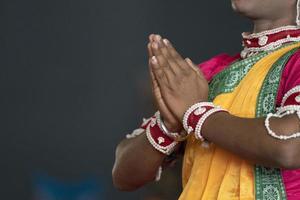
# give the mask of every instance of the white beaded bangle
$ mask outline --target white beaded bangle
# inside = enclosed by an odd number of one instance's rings
[[[131,134],[127,134],[126,137],[126,139],[131,139],[136,137],[142,134],[145,130],[142,128],[137,128],[139,129],[135,129]]]
[[[299,119],[300,119],[300,110],[293,110],[281,109],[281,113],[274,113],[276,114],[269,113],[266,118],[265,121],[265,126],[267,130],[268,134],[274,138],[281,140],[287,140],[296,138],[300,137],[300,132],[292,133],[294,134],[288,135],[278,134],[273,131],[270,127],[270,119],[273,117],[282,118],[282,117],[287,115],[294,114],[296,112]]]
[[[297,86],[293,88],[288,91],[284,96],[282,100],[281,104],[282,108],[285,104],[287,100],[292,94],[300,92],[300,86]],[[298,103],[300,103],[299,101]],[[296,100],[297,102],[297,99]]]
[[[180,132],[170,132],[165,125],[161,116],[159,112],[158,111],[155,115],[157,120],[157,123],[162,132],[169,137],[178,142],[179,142],[183,141],[187,139],[188,134],[183,130],[179,133]]]
[[[146,131],[146,135],[148,140],[153,147],[157,150],[164,154],[169,155],[174,151],[175,147],[177,144],[177,142],[173,142],[169,145],[165,147],[162,146],[156,143],[154,139],[153,139],[151,135],[150,128],[151,124],[147,126]]]
[[[216,107],[206,112],[199,120],[196,126],[195,131],[195,135],[196,139],[203,141],[206,140],[203,137],[201,132],[202,130],[203,125],[208,117],[217,112],[224,111],[225,111],[225,110],[219,107]]]
[[[210,102],[199,102],[201,103],[197,103],[193,105],[188,109],[187,110],[184,115],[183,120],[183,127],[186,131],[189,134],[194,131],[193,127],[188,126],[188,119],[192,112],[196,111],[195,110],[204,106],[210,106],[214,107],[214,104]]]

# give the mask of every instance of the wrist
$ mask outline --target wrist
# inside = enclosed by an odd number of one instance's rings
[[[162,128],[161,128],[159,112],[157,112],[151,119],[150,123],[147,125],[146,130],[146,135],[148,140],[153,147],[160,152],[166,155],[170,155],[174,150],[175,149],[178,142],[173,139],[163,132]]]
[[[172,129],[170,129],[170,125],[169,124],[169,129],[166,125],[159,111],[155,114],[155,115],[157,122],[158,126],[162,132],[163,133],[167,136],[173,139],[174,141],[179,142],[186,140],[188,135],[182,128],[182,127],[179,123],[172,127]]]
[[[214,124],[219,124],[220,120],[223,119],[227,118],[231,116],[228,112],[222,111],[224,112],[217,112],[208,117],[203,124],[201,133],[203,137],[204,138],[209,141],[210,141],[211,137],[210,136],[212,132],[212,127],[216,125]]]
[[[200,141],[204,142],[206,139],[203,134],[203,128],[204,124],[210,116],[216,113],[227,111],[220,107],[215,105],[211,102],[201,102],[193,105],[185,112],[183,119],[183,126],[184,128],[187,132],[189,134],[193,132],[195,135],[196,139],[200,140]]]
[[[181,124],[179,123],[173,124],[175,123],[170,123],[169,121],[165,120],[162,118],[163,122],[165,125],[168,131],[169,130],[171,132],[178,132],[182,131],[183,128]]]

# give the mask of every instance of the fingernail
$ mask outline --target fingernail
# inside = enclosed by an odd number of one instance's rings
[[[152,35],[151,33],[148,37],[149,41],[153,40],[152,39]]]
[[[155,42],[153,42],[152,45],[153,48],[157,49],[158,48],[158,44]]]
[[[191,65],[193,64],[192,61],[188,58],[184,59]]]
[[[169,41],[167,39],[163,39],[163,41],[165,45],[169,45]]]
[[[151,42],[152,41],[153,41],[154,34],[150,34],[149,38]]]
[[[161,36],[160,35],[156,35],[155,38],[155,39],[158,43],[161,39]]]
[[[155,56],[152,56],[151,61],[153,64],[157,64],[157,60]]]

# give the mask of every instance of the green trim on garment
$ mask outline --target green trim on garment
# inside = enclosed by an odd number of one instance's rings
[[[246,75],[255,64],[261,59],[271,53],[275,51],[296,43],[298,42],[293,42],[281,46],[281,47],[275,50],[266,52],[263,52],[241,60],[238,60],[234,62],[228,67],[222,71],[215,75],[209,84],[209,93],[208,100],[212,102],[217,96],[223,93],[229,93],[233,91],[239,84],[240,82]]]
[[[258,99],[256,107],[256,117],[265,117],[269,113],[274,113],[276,110],[276,101],[282,72],[290,57],[300,48],[296,48],[291,50],[284,55],[276,61],[268,73],[263,83]],[[281,170],[277,168],[268,168],[260,166],[255,166],[255,188],[256,200],[286,200],[286,194],[284,185],[281,174]]]
[[[240,82],[246,75],[254,65],[256,63],[262,58],[268,54],[264,52],[257,55],[241,60],[239,60],[233,63],[227,68],[216,75],[210,83],[209,86],[209,98],[208,96],[209,101],[213,101],[214,98],[220,94],[225,93],[229,93],[233,91],[239,84]]]

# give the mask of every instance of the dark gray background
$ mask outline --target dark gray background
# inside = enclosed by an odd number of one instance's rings
[[[183,1],[165,0],[161,1],[157,0],[84,0],[53,0],[49,1],[33,0],[1,0],[0,5],[0,21],[1,27],[0,36],[0,64],[1,68],[0,79],[1,96],[0,101],[1,164],[0,169],[1,199],[32,199],[31,172],[42,171],[62,180],[76,180],[83,176],[94,176],[104,183],[106,199],[142,199],[147,195],[158,191],[157,186],[152,186],[133,193],[122,193],[115,190],[111,182],[111,170],[114,158],[114,150],[116,145],[126,134],[139,125],[142,117],[151,115],[154,110],[152,105],[147,67],[147,57],[146,50],[147,38],[150,33],[159,33],[171,40],[183,56],[189,56],[196,64],[224,51],[233,54],[241,49],[240,32],[250,30],[249,23],[232,12],[230,1],[217,1],[189,0]],[[173,199],[180,191],[175,188],[159,189],[165,192],[165,199]],[[180,180],[178,169],[176,175]]]

